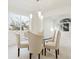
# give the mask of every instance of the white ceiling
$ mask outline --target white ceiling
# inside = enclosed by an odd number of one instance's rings
[[[65,14],[69,16],[70,15],[70,11],[71,7],[70,9],[71,5],[71,0],[41,0],[38,2],[35,0],[8,0],[9,4],[8,2],[9,12],[11,12],[19,14],[27,16],[28,15],[34,12],[36,12],[41,11],[44,17],[52,17],[54,14],[54,16],[57,15],[61,15],[59,14],[64,15]]]

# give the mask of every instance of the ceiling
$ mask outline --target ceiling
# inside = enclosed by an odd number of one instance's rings
[[[54,16],[63,15],[63,16],[67,15],[70,16],[71,2],[71,0],[39,0],[39,2],[38,2],[35,0],[8,0],[8,8],[9,12],[13,12],[14,13],[24,15],[26,16],[32,13],[34,13],[40,11],[42,12],[43,16],[48,18]]]

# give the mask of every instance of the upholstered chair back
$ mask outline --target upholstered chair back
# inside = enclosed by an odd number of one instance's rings
[[[28,42],[29,40],[29,49],[30,53],[37,54],[41,52],[42,48],[42,42],[43,38],[42,40],[42,35],[37,35],[28,31],[27,34],[28,39],[29,38]]]
[[[52,36],[52,41],[55,41],[54,37],[55,39],[56,30],[54,30],[54,32]]]
[[[57,50],[59,48],[59,44],[61,36],[61,32],[58,30],[56,30],[54,41],[55,41],[56,46]]]
[[[16,37],[17,47],[20,48],[20,34],[16,34]]]

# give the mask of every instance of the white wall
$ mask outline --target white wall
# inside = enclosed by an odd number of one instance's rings
[[[44,33],[47,37],[49,35],[50,37],[51,33],[51,30],[50,32],[51,27],[55,28],[55,27],[59,26],[59,21],[67,17],[70,18],[71,18],[71,7],[69,6],[70,7],[65,7],[59,8],[52,10],[49,11],[45,13],[44,14],[43,24],[44,23],[43,25]]]

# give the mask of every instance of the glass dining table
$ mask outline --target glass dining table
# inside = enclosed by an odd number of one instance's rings
[[[28,40],[28,38],[25,34],[24,32],[26,31],[21,32],[23,33],[18,33],[21,34],[21,39]],[[43,36],[43,40],[47,40],[52,39],[52,36],[51,38],[48,34],[48,36]],[[39,32],[35,34],[38,35],[42,35],[44,33],[40,32],[42,33]]]

